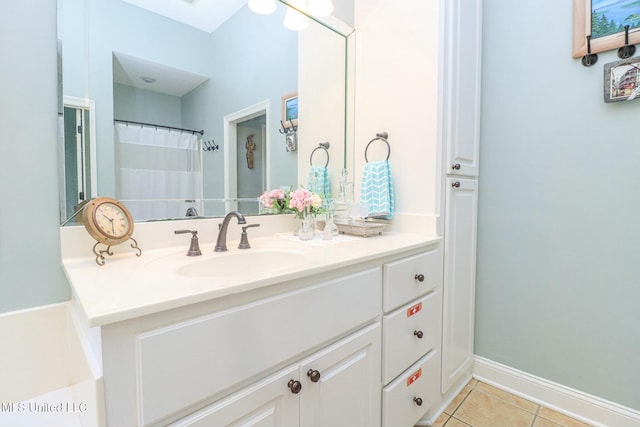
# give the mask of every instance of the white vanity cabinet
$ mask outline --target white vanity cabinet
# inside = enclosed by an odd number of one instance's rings
[[[314,280],[313,276],[282,284],[256,300],[257,291],[185,307],[102,327],[102,344],[107,426],[158,426],[176,422],[180,425],[228,425],[244,420],[243,425],[297,425],[298,420],[305,426],[340,425],[337,420],[351,420],[351,425],[374,426],[379,424],[380,402],[380,358],[381,268],[375,267],[327,280]],[[319,378],[306,373],[310,371],[318,371]]]
[[[383,269],[383,358],[382,378],[384,383],[382,409],[383,427],[413,426],[439,399],[440,369],[440,355],[442,300],[442,254],[438,245],[422,253],[384,264]]]
[[[451,399],[471,374],[473,361],[477,211],[479,163],[481,79],[482,13],[482,0],[453,0],[441,2],[443,18],[443,56],[444,60],[442,113],[442,142],[444,149],[444,218],[444,285],[442,361],[442,378],[441,393]]]
[[[446,206],[446,230],[444,268],[443,345],[442,380],[442,394],[446,393],[462,379],[469,377],[473,363],[475,290],[476,246],[478,194],[478,181],[473,179],[449,178],[445,181],[447,185]]]
[[[380,358],[380,322],[373,324],[304,360],[223,399],[171,425],[173,427],[202,427],[235,425],[252,426],[294,427],[301,426],[315,427],[330,426],[334,427],[379,426],[380,386],[379,380]]]

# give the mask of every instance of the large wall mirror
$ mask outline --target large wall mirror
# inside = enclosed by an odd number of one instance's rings
[[[321,143],[330,142],[328,171],[335,185],[341,170],[353,162],[348,125],[349,69],[351,58],[353,1],[334,0],[335,12],[326,18],[302,17],[306,28],[294,32],[283,25],[293,10],[286,1],[278,1],[276,11],[268,15],[251,12],[244,0],[176,0],[171,8],[158,8],[173,3],[150,0],[58,0],[61,72],[59,117],[61,222],[74,223],[71,219],[79,202],[98,196],[117,197],[129,207],[136,221],[219,216],[235,208],[247,214],[258,213],[257,197],[266,189],[304,186],[313,160],[311,153]],[[284,127],[297,126],[293,145],[284,132]],[[286,115],[296,114],[297,120],[285,121]]]

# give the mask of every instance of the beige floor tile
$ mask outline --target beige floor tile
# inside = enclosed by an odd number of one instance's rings
[[[446,423],[445,427],[472,427],[467,424],[455,418],[451,417],[447,423]]]
[[[475,379],[471,379],[454,399],[447,407],[444,411],[447,414],[451,415],[458,408],[460,404],[474,388],[479,382]]]
[[[486,394],[477,390],[473,390],[467,397],[454,414],[455,418],[464,422],[474,427],[530,427],[535,415],[492,395]]]
[[[545,407],[541,407],[538,416],[554,422],[554,423],[558,424],[563,427],[590,427],[590,425],[574,419],[551,409]]]
[[[562,427],[560,425],[541,417],[536,417],[536,418],[532,427]]]
[[[449,420],[450,417],[451,416],[445,413],[442,413],[434,423],[432,427],[444,427],[446,422]]]
[[[528,412],[535,414],[537,413],[539,407],[540,406],[532,402],[523,398],[519,397],[500,389],[485,383],[480,382],[476,385],[475,390],[483,392],[492,395],[517,406],[522,409],[526,410]]]

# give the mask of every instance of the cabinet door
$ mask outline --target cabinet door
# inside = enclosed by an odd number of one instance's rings
[[[227,397],[171,425],[170,427],[209,427],[213,426],[238,427],[299,427],[299,394],[294,394],[288,386],[290,380],[296,380],[298,373],[298,365],[295,365]]]
[[[443,371],[442,378],[442,392],[444,393],[470,370],[473,360],[475,286],[477,211],[477,180],[448,178],[446,183],[445,240],[444,246],[443,327],[442,360]]]
[[[443,115],[442,130],[447,153],[445,169],[446,173],[474,177],[478,176],[479,128],[480,118],[481,18],[482,0],[452,0],[443,2],[445,27],[444,46],[443,99]]]
[[[376,323],[321,351],[302,363],[300,369],[303,386],[300,395],[300,425],[306,427],[379,427],[381,406],[381,330],[380,323]]]

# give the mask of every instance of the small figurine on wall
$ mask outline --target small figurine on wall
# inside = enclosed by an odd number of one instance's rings
[[[256,149],[256,145],[253,140],[254,136],[253,134],[252,134],[247,137],[247,140],[245,144],[246,152],[247,165],[248,169],[253,169],[254,167],[254,157],[253,153]]]

